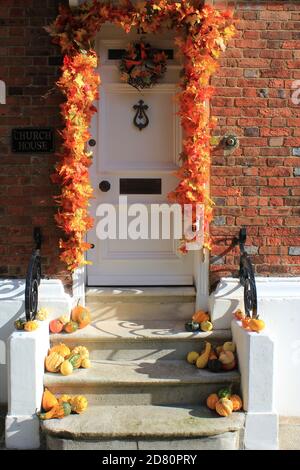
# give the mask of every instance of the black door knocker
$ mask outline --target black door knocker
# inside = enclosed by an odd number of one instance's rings
[[[150,108],[145,104],[143,100],[139,100],[138,104],[134,104],[133,108],[136,112],[133,122],[135,126],[136,127],[141,131],[149,125],[149,119],[146,113],[146,111]]]

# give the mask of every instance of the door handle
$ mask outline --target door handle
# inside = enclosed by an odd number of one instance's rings
[[[99,189],[103,192],[108,192],[110,190],[111,186],[110,182],[105,180],[101,181],[99,185]]]

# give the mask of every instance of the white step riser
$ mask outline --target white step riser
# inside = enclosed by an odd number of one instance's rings
[[[133,342],[119,340],[109,341],[89,341],[81,340],[80,344],[87,347],[89,351],[91,360],[129,361],[142,360],[176,360],[180,359],[185,360],[187,353],[191,351],[200,351],[204,344],[204,340],[194,339],[189,340],[165,341],[161,340],[153,341],[144,341],[140,340]],[[78,345],[78,341],[64,341],[71,349]],[[216,345],[224,343],[224,337],[218,341],[216,337],[211,343]],[[231,337],[231,333],[228,331],[228,341]]]
[[[111,451],[115,450],[119,451],[134,450],[162,450],[177,451],[189,449],[189,451],[208,450],[239,450],[242,440],[240,436],[240,432],[236,431],[221,434],[209,437],[174,439],[168,439],[156,438],[150,439],[117,439],[89,440],[84,440],[76,441],[68,439],[61,439],[50,436],[47,436],[47,450],[94,450]]]
[[[200,405],[204,404],[208,395],[215,392],[221,388],[228,386],[231,382],[224,382],[216,384],[192,384],[172,385],[121,386],[107,385],[109,386],[100,385],[97,387],[90,387],[85,383],[71,386],[60,384],[49,387],[52,393],[63,394],[84,394],[87,398],[90,405],[112,406],[141,405]],[[236,391],[239,391],[239,384],[236,384]]]
[[[186,321],[191,319],[191,317],[195,311],[195,301],[179,302],[157,302],[152,299],[148,302],[142,301],[144,302],[107,302],[103,303],[98,301],[88,301],[86,306],[90,309],[92,320],[123,320],[128,321],[135,320],[139,321],[146,320],[179,320]]]

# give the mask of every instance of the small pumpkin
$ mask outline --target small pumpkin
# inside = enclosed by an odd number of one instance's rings
[[[231,403],[232,401],[233,407],[233,411],[238,411],[242,409],[243,407],[243,403],[241,397],[237,395],[231,395],[230,398]]]
[[[250,329],[249,326],[251,319],[250,317],[246,317],[242,319],[242,327],[245,329]]]
[[[78,319],[77,321],[79,329],[82,329],[89,325],[91,323],[91,319],[89,311],[86,308],[86,310],[79,315],[78,314]]]
[[[53,319],[49,324],[49,328],[51,333],[58,334],[63,330],[63,324],[57,319]]]
[[[63,328],[66,333],[72,333],[76,331],[77,331],[78,327],[78,323],[74,321],[69,321],[69,322],[65,324]]]
[[[231,389],[229,388],[223,388],[218,391],[218,396],[220,399],[223,398],[229,398],[231,395]]]
[[[42,406],[43,410],[47,412],[48,411],[58,404],[58,400],[57,399],[47,388],[45,388],[42,398]]]
[[[258,332],[262,331],[265,327],[265,322],[262,320],[258,318],[252,318],[249,323],[249,328],[253,331]]]
[[[241,321],[244,317],[245,319],[245,314],[239,309],[237,311],[233,313],[233,315],[235,319]]]
[[[209,320],[209,316],[208,313],[202,310],[200,310],[195,313],[194,314],[192,317],[193,322],[201,323]]]
[[[27,332],[31,332],[37,330],[39,326],[38,322],[34,320],[33,321],[29,321],[25,322],[24,326],[24,330]]]
[[[23,330],[24,330],[24,326],[26,322],[24,320],[18,319],[20,320],[16,320],[14,324],[16,329],[20,331]]]
[[[52,352],[46,357],[45,362],[45,367],[48,372],[52,372],[55,373],[59,371],[61,365],[64,361],[64,357],[59,354],[56,352]]]
[[[53,352],[56,352],[65,358],[71,353],[70,349],[63,343],[60,343],[54,346],[49,350],[49,354]]]
[[[87,368],[91,368],[91,361],[87,358],[83,358],[81,362],[81,367],[86,369]]]
[[[230,415],[233,411],[233,404],[229,398],[221,398],[216,404],[216,412],[221,416],[226,417]]]
[[[68,358],[68,360],[71,364],[74,369],[76,369],[80,368],[82,360],[82,356],[81,358],[80,354],[74,354],[72,353]]]
[[[72,354],[81,354],[79,355],[83,358],[89,358],[89,353],[88,349],[84,346],[77,346],[72,350]]]
[[[78,414],[82,413],[83,412],[87,409],[88,403],[88,402],[85,396],[81,395],[77,395],[72,398],[70,402],[73,413],[74,412]]]
[[[199,356],[199,353],[195,351],[191,351],[193,352],[189,352],[187,356],[187,362],[190,364],[196,364],[196,362]]]
[[[56,418],[61,419],[71,414],[72,409],[70,404],[66,402],[63,402],[56,405],[50,410],[46,413],[40,413],[39,416],[41,420],[46,420]]]
[[[212,410],[214,410],[216,409],[216,405],[219,400],[219,398],[217,394],[210,394],[207,399],[206,402],[207,407]]]
[[[217,355],[219,356],[220,354],[223,350],[223,346],[219,345],[221,346],[217,346],[215,350]]]
[[[210,371],[216,373],[221,371],[222,369],[222,363],[217,359],[210,359],[208,362],[207,366]]]
[[[236,350],[236,346],[234,342],[227,341],[229,342],[225,342],[223,346],[223,350],[226,351],[231,351],[233,354]]]
[[[86,312],[87,313],[89,314],[89,310],[85,307],[80,305],[78,305],[74,307],[71,312],[71,319],[74,321],[79,322],[80,319],[82,314]]]
[[[219,361],[223,364],[229,364],[233,362],[235,358],[234,353],[230,351],[224,351],[220,353],[219,357]]]
[[[60,369],[61,374],[65,376],[71,375],[73,371],[73,367],[72,363],[68,360],[63,360],[65,361],[61,364]]]
[[[200,329],[200,324],[198,322],[190,321],[185,323],[185,327],[186,331],[191,332],[195,331],[199,331]]]
[[[206,320],[208,321],[201,322],[200,327],[203,332],[207,332],[212,331],[213,327],[213,325],[210,321]]]
[[[44,308],[42,308],[37,312],[36,319],[40,321],[44,321],[49,317],[49,313],[48,309]]]

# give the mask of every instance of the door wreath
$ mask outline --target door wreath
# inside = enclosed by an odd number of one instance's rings
[[[121,81],[125,82],[139,90],[153,87],[158,81],[158,80],[163,78],[167,68],[167,56],[165,52],[156,48],[152,48],[150,44],[149,44],[142,41],[130,43],[121,60],[119,68],[121,73],[120,77]]]

